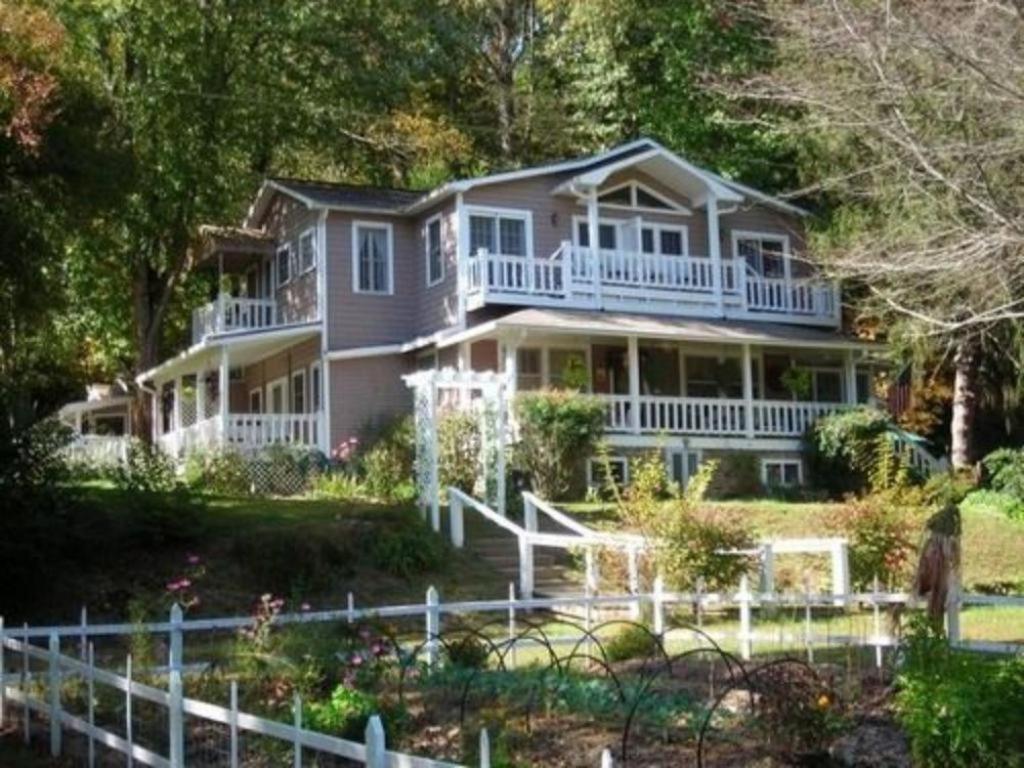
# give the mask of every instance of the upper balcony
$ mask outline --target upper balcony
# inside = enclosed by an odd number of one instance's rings
[[[258,330],[271,328],[282,323],[277,301],[273,299],[238,297],[222,294],[213,301],[194,309],[192,317],[192,344],[198,343],[210,335],[235,331]]]
[[[543,259],[495,254],[482,249],[469,258],[463,276],[470,310],[488,303],[498,303],[652,313],[682,316],[720,316],[745,319],[760,319],[829,327],[840,326],[840,305],[838,284],[814,278],[764,277],[740,259],[722,259],[718,276],[712,259],[706,256],[676,256],[584,247],[566,241],[549,257]]]

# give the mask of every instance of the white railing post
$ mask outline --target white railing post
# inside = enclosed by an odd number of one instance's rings
[[[812,608],[811,587],[809,577],[804,582],[805,591],[804,622],[804,639],[808,663],[813,665],[814,655],[812,639]]]
[[[355,607],[354,594],[350,591],[347,595],[346,619],[348,624],[353,624],[355,620]]]
[[[698,577],[695,584],[695,599],[694,603],[696,627],[702,628],[703,616],[703,605],[705,586],[705,581],[703,577]]]
[[[538,518],[536,506],[532,498],[529,494],[523,493],[524,515],[524,526],[527,531],[534,532],[538,532]]]
[[[593,546],[585,549],[585,584],[591,595],[596,595],[599,591],[599,570]]]
[[[629,613],[631,620],[635,621],[639,620],[641,613],[641,608],[639,592],[638,552],[636,547],[629,547],[627,551],[627,561],[629,588],[629,592],[634,598],[630,605],[630,609]]]
[[[508,630],[509,652],[512,662],[513,669],[516,665],[516,636],[517,632],[516,613],[516,595],[514,582],[510,582],[508,596],[509,605],[508,614]]]
[[[440,601],[439,594],[435,587],[430,586],[426,593],[425,627],[426,633],[426,645],[428,666],[435,668],[439,660],[439,647],[438,649],[440,626]]]
[[[87,720],[88,724],[87,743],[87,760],[88,768],[94,768],[95,762],[95,665],[95,653],[93,644],[89,643],[88,649],[86,689],[87,701]]]
[[[130,768],[133,764],[133,747],[134,743],[133,728],[132,690],[133,672],[132,655],[128,654],[126,658],[126,667],[125,678],[126,682],[125,691],[125,729],[127,753],[127,764]]]
[[[606,748],[602,751],[601,758],[601,768],[614,768],[613,758],[610,750]]]
[[[239,762],[239,743],[238,720],[238,693],[237,680],[232,680],[230,684],[230,713],[229,717],[230,747],[230,768],[238,768]]]
[[[659,637],[663,637],[664,631],[664,585],[662,576],[659,574],[654,579],[652,596],[653,618],[653,633]]]
[[[293,768],[302,768],[302,728],[303,724],[302,711],[302,702],[300,694],[295,693],[293,700]]]
[[[961,641],[960,621],[961,601],[961,594],[960,575],[958,569],[954,569],[950,575],[946,606],[946,624],[948,641],[952,645],[958,645]]]
[[[491,768],[490,749],[489,736],[486,728],[482,728],[480,732],[479,741],[479,748],[480,768]]]
[[[170,624],[168,672],[168,692],[169,696],[168,711],[169,764],[171,768],[184,768],[184,729],[182,663],[183,657],[182,610],[176,602],[170,610]]]
[[[31,734],[31,711],[27,699],[28,695],[29,667],[28,644],[28,624],[24,622],[21,643],[22,659],[20,683],[20,693],[25,697],[22,708],[23,716],[23,738],[26,745],[30,744]]]
[[[61,753],[62,719],[61,712],[61,698],[60,694],[61,678],[59,662],[60,650],[60,641],[57,633],[51,633],[49,637],[48,654],[48,692],[49,696],[48,711],[50,731],[50,755],[55,758],[60,757]],[[28,707],[27,697],[24,705]],[[22,641],[27,643],[27,637]]]
[[[83,662],[86,658],[87,648],[87,610],[85,606],[81,607],[80,620],[80,646],[79,650],[80,654],[80,658]]]
[[[774,593],[775,589],[774,572],[774,550],[771,542],[766,542],[761,545],[762,554],[761,589],[761,593]]]
[[[528,534],[518,536],[519,558],[519,570],[520,594],[522,598],[528,600],[533,598],[534,586],[534,569],[533,546]]]
[[[835,597],[834,604],[838,606],[846,605],[846,598],[850,593],[850,581],[848,559],[848,541],[836,539],[832,544],[831,558],[832,562],[832,590]]]
[[[883,656],[881,634],[881,621],[879,599],[880,601],[880,588],[878,576],[876,574],[873,579],[872,600],[873,625],[876,667],[880,672],[882,668]]]
[[[749,589],[748,576],[742,575],[740,585],[740,590],[737,596],[740,607],[740,648],[741,658],[746,661],[750,659],[752,650],[751,621],[751,607],[752,597]]]
[[[385,768],[388,764],[386,753],[385,736],[382,722],[379,715],[372,715],[368,720],[365,733],[366,760],[365,764],[366,768]]]
[[[461,497],[457,494],[449,492],[450,533],[452,545],[457,548],[462,548],[464,545],[464,518],[463,503]]]

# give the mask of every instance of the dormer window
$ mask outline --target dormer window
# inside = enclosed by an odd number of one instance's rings
[[[681,213],[690,213],[686,208],[665,197],[639,182],[632,181],[613,187],[605,191],[598,196],[598,204],[606,207]]]

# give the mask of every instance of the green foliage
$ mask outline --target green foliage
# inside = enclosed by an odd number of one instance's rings
[[[758,455],[748,452],[732,452],[717,460],[718,466],[707,492],[710,498],[742,498],[758,496],[763,491],[761,479],[760,463]]]
[[[982,461],[983,465],[988,476],[988,483],[993,490],[1010,495],[1024,502],[1024,449],[1001,448],[987,455]]]
[[[352,563],[356,556],[355,543],[335,537],[311,536],[305,531],[253,530],[235,538],[230,545],[231,560],[242,564],[245,573],[244,584],[248,592],[268,592],[276,594],[299,595],[314,591],[325,591],[334,586],[334,580],[352,575]]]
[[[377,432],[368,449],[360,456],[359,461],[366,489],[372,497],[388,501],[409,501],[415,498],[415,484],[413,478],[413,468],[415,457],[415,429],[412,416],[392,420]]]
[[[454,487],[472,495],[481,469],[480,460],[482,441],[478,416],[474,413],[460,410],[449,410],[440,417],[437,428],[438,434],[438,473],[441,488]]]
[[[1014,657],[994,657],[953,650],[923,616],[914,621],[908,640],[905,665],[899,678],[896,702],[898,719],[909,737],[916,764],[929,768],[1012,768],[1024,765],[1024,660]]]
[[[1011,519],[1024,522],[1024,500],[1017,496],[1002,492],[985,489],[980,489],[972,492],[965,497],[961,505],[961,509],[964,514],[978,511],[988,513],[994,513],[1003,515]]]
[[[468,634],[454,640],[445,646],[445,654],[449,663],[457,668],[468,669],[482,669],[487,666],[490,655],[490,647],[483,641],[474,635]]]
[[[521,392],[515,399],[515,410],[520,432],[520,441],[517,447],[517,462],[529,476],[532,487],[541,496],[550,500],[558,500],[570,490],[573,475],[579,466],[579,462],[592,454],[603,433],[605,417],[605,406],[598,398],[568,391]]]
[[[379,708],[376,698],[357,689],[341,684],[336,687],[327,701],[309,704],[304,715],[310,729],[327,733],[359,741],[363,739],[368,720]]]
[[[813,374],[810,369],[799,367],[790,367],[784,371],[781,377],[781,383],[796,399],[805,401],[810,399],[812,395],[813,385]]]
[[[908,584],[913,568],[913,558],[917,550],[917,539],[927,513],[923,493],[914,490],[876,492],[860,499],[849,499],[830,519],[829,526],[836,535],[846,538],[849,543],[849,563],[852,586],[858,590],[870,590],[876,576],[882,588],[898,589]]]
[[[589,389],[590,381],[590,374],[584,361],[578,357],[574,356],[568,358],[561,372],[561,378],[562,388],[572,391],[581,392],[585,392]]]
[[[609,662],[616,662],[639,658],[650,658],[659,654],[660,645],[658,639],[649,631],[642,627],[634,625],[628,625],[611,638],[604,647]]]
[[[446,548],[442,539],[427,526],[419,517],[410,514],[397,526],[379,533],[369,545],[371,558],[376,567],[391,575],[406,579],[441,570],[446,561]]]
[[[136,439],[132,439],[127,452],[126,460],[113,469],[112,478],[116,486],[124,491],[144,493],[164,493],[176,490],[180,487],[173,460],[160,449]]]
[[[370,495],[366,484],[354,475],[342,470],[322,472],[314,478],[310,491],[311,498],[339,501],[347,501],[364,498]]]
[[[252,486],[247,459],[238,451],[231,448],[225,448],[220,450],[198,451],[189,454],[184,468],[184,479],[186,484],[196,490],[215,494],[237,496],[248,494]]]

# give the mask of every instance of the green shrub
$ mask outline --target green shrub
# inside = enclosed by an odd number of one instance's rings
[[[369,718],[378,711],[379,707],[376,698],[355,688],[343,684],[336,687],[327,701],[309,704],[303,717],[309,729],[336,735],[348,739],[362,741]]]
[[[605,418],[605,405],[598,398],[569,391],[522,392],[515,400],[515,410],[520,432],[520,441],[517,447],[517,462],[529,476],[533,489],[541,496],[550,500],[559,500],[570,490],[573,476],[581,460],[591,456],[603,433]]]
[[[186,460],[184,474],[185,483],[194,489],[209,493],[236,496],[248,494],[253,486],[246,457],[232,447],[214,450],[198,451],[190,454]]]
[[[310,491],[312,498],[336,501],[348,501],[356,499],[366,498],[369,494],[368,490],[363,482],[357,477],[344,471],[337,470],[320,473],[314,478]]]
[[[1003,515],[1009,518],[1024,522],[1024,499],[1004,492],[985,489],[979,489],[968,494],[961,504],[961,511],[965,514],[973,512],[995,513]]]
[[[449,643],[445,648],[445,654],[448,661],[454,667],[465,669],[482,669],[487,666],[490,655],[490,648],[484,641],[472,635],[466,635]]]
[[[993,657],[954,650],[922,619],[914,621],[907,645],[905,665],[899,678],[896,702],[898,720],[909,737],[916,764],[928,768],[1012,768],[1024,766],[1024,660],[1019,658]]]
[[[856,590],[870,590],[877,575],[883,588],[901,586],[909,581],[917,546],[918,533],[927,515],[923,494],[914,490],[876,492],[861,499],[849,499],[830,519],[828,525],[834,533],[847,539],[849,543],[849,563],[851,582]]]
[[[652,633],[641,627],[633,625],[628,625],[614,636],[604,647],[609,662],[616,662],[639,658],[650,658],[659,654],[659,641]]]
[[[442,539],[417,517],[408,514],[400,525],[375,535],[369,546],[370,556],[375,566],[388,574],[406,579],[441,569],[445,562],[446,549]]]
[[[415,497],[415,485],[413,477],[415,454],[415,430],[412,416],[393,420],[379,430],[373,440],[363,443],[370,446],[360,457],[359,462],[367,491],[374,497],[388,501],[406,501]]]
[[[1018,499],[1024,500],[1024,449],[1001,448],[988,454],[982,461],[983,465],[988,477],[988,484],[993,490],[1014,496]]]
[[[131,439],[125,460],[112,471],[112,478],[116,486],[124,491],[151,493],[167,492],[175,490],[179,485],[173,460],[160,449],[136,439]]]
[[[438,467],[439,481],[442,488],[454,487],[472,495],[481,469],[480,461],[482,441],[478,416],[470,411],[450,410],[442,414],[438,422]]]
[[[718,469],[708,489],[708,497],[713,498],[746,498],[758,496],[763,492],[761,480],[760,461],[758,456],[752,453],[730,453],[718,459]]]
[[[725,554],[727,550],[750,549],[756,544],[745,527],[736,521],[720,512],[699,510],[683,507],[670,516],[662,528],[661,560],[664,574],[674,588],[692,590],[696,588],[698,580],[702,578],[706,589],[716,591],[734,588],[741,577],[750,570],[751,564],[747,557]]]

